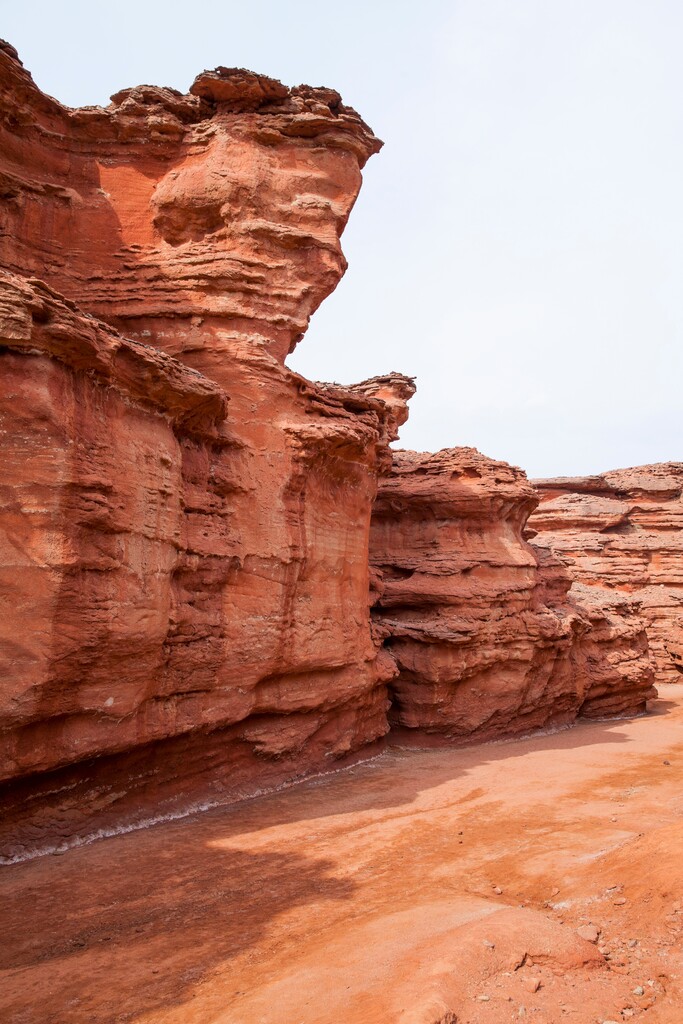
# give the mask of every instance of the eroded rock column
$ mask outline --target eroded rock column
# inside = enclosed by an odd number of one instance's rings
[[[371,547],[375,592],[373,614],[378,632],[397,667],[397,677],[389,683],[393,697],[391,722],[403,739],[421,743],[428,737],[464,741],[473,737],[488,739],[541,727],[565,725],[581,714],[637,713],[654,694],[644,628],[627,599],[604,606],[572,592],[570,575],[558,560],[534,549],[523,537],[526,522],[539,498],[521,470],[486,458],[473,449],[457,448],[431,454],[395,452],[392,473],[382,481],[373,516]]]

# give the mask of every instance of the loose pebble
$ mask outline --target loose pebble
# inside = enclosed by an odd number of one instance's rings
[[[633,989],[633,993],[635,996],[639,996],[639,997],[644,995],[644,988],[641,986],[637,986],[637,987]]]
[[[577,934],[582,938],[592,943],[597,943],[600,935],[600,930],[593,924],[588,924],[579,927],[577,930]]]
[[[481,1002],[486,1002],[490,1001],[490,996],[486,995],[478,995],[477,1000]]]
[[[541,979],[534,977],[530,977],[525,980],[525,985],[526,989],[532,993],[537,992],[541,985]]]
[[[483,945],[488,948],[492,950],[495,949],[495,943],[492,942],[486,939],[483,940]]]
[[[619,897],[613,901],[613,905],[616,906],[622,906],[626,904],[627,902],[626,898],[622,897]]]

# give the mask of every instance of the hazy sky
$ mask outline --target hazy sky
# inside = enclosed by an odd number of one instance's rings
[[[418,389],[401,444],[423,451],[464,444],[524,467],[531,476],[584,473],[648,462],[683,459],[683,4],[678,0],[350,0],[344,3],[298,0],[83,2],[0,2],[0,34],[14,44],[40,87],[68,105],[106,103],[114,90],[144,82],[186,89],[202,68],[243,65],[293,84],[332,85],[386,143],[365,169],[365,183],[343,240],[350,267],[337,292],[324,303],[290,364],[310,378],[350,382],[395,369],[418,377]]]

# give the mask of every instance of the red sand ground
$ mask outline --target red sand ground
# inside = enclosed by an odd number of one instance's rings
[[[682,950],[683,914],[683,686],[667,687],[647,718],[584,724],[555,735],[460,750],[394,751],[354,769],[266,797],[3,869],[0,873],[3,918],[0,987],[0,1021],[15,1024],[93,1024],[112,1021],[176,1024],[490,1024],[524,1020],[538,1024],[642,1020],[650,1024],[683,1022]],[[600,933],[595,944],[576,932],[590,923]]]

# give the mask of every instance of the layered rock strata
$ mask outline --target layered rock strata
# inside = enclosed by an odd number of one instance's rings
[[[199,74],[186,96],[170,88],[145,86],[119,91],[107,108],[68,109],[40,92],[7,43],[0,50],[0,265],[17,274],[39,277],[84,309],[132,336],[166,350],[224,383],[236,351],[255,349],[283,360],[302,336],[315,309],[336,286],[346,267],[339,239],[361,186],[361,168],[382,143],[334,90],[301,86],[291,89],[274,80],[237,68]]]
[[[371,556],[374,571],[374,616],[378,636],[397,663],[398,675],[391,683],[392,721],[406,740],[426,733],[454,740],[487,739],[535,728],[567,724],[579,715],[632,714],[644,709],[646,700],[654,695],[645,633],[636,609],[625,595],[618,601],[596,601],[596,592],[571,589],[571,578],[560,562],[524,542],[524,527],[539,498],[521,470],[484,457],[474,449],[458,448],[430,454],[395,452],[392,473],[381,481],[372,521]]]
[[[683,670],[683,463],[665,463],[609,472],[595,477],[540,480],[534,482],[540,493],[541,503],[529,522],[534,544],[551,549],[562,559],[576,579],[587,586],[606,588],[619,600],[630,594],[639,604],[646,626],[658,681],[678,681]]]
[[[371,641],[367,608],[367,549],[370,510],[379,468],[395,425],[383,401],[328,386],[318,388],[282,368],[262,380],[273,424],[289,446],[289,461],[276,460],[269,495],[258,484],[267,456],[252,452],[231,429],[226,395],[219,386],[155,349],[135,343],[82,314],[44,286],[6,275],[0,276],[0,418],[3,441],[2,522],[2,752],[3,830],[20,852],[33,833],[66,834],[121,818],[171,813],[193,792],[195,797],[235,795],[327,767],[386,733],[386,670]]]
[[[386,657],[372,644],[368,608],[368,532],[377,476],[391,462],[388,450],[414,388],[410,380],[394,374],[349,389],[310,383],[281,365],[322,298],[334,288],[345,268],[338,239],[359,189],[361,165],[380,145],[365,124],[329,90],[291,89],[246,71],[202,74],[188,96],[150,87],[120,93],[108,109],[67,110],[39,92],[10,49],[0,49],[3,187],[0,405],[3,417],[3,698],[1,719],[5,848],[15,856],[42,842],[178,811],[190,803],[243,794],[340,764],[387,733]]]
[[[522,473],[466,449],[427,457],[389,452],[415,386],[396,372],[349,387],[308,382],[283,365],[319,305],[346,269],[339,239],[359,190],[363,164],[382,144],[334,90],[286,86],[248,71],[222,68],[200,75],[187,94],[150,85],[121,91],[107,108],[68,109],[39,91],[9,45],[0,43],[0,416],[3,462],[0,550],[2,685],[0,689],[0,845],[7,858],[251,793],[338,766],[375,749],[391,727],[454,738],[489,737],[571,720],[578,713],[631,712],[651,694],[642,633],[626,595],[607,610],[566,596],[571,580],[556,558],[539,559],[521,534],[537,498]],[[373,516],[374,620],[369,611],[371,514],[379,480],[388,473]]]

